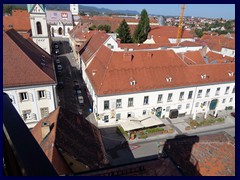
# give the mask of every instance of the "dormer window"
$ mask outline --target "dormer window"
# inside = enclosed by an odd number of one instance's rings
[[[201,74],[201,78],[204,79],[206,79],[207,75],[206,77],[206,74]]]
[[[167,77],[166,80],[168,82],[172,82],[172,77]]]
[[[130,85],[134,86],[135,84],[136,86],[136,81],[134,80],[132,81],[130,81]]]
[[[229,77],[233,77],[234,74],[235,76],[235,73],[234,72],[230,72],[228,73]]]

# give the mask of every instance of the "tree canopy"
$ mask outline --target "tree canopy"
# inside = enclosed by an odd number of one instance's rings
[[[131,43],[133,42],[132,39],[129,26],[128,25],[126,21],[125,20],[124,18],[123,20],[117,30],[116,30],[118,34],[118,38],[122,39],[121,40],[121,43]]]
[[[148,14],[146,10],[144,8],[141,13],[141,18],[136,29],[134,33],[134,39],[135,43],[142,43],[147,39],[148,33],[150,30],[150,26]]]
[[[99,25],[97,29],[99,30],[103,30],[107,32],[106,33],[112,32],[111,31],[111,26],[106,24],[104,25],[100,24],[102,25]]]

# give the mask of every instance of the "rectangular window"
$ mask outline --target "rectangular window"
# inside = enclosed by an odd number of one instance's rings
[[[105,115],[104,118],[104,122],[109,122],[109,115]]]
[[[129,98],[128,101],[128,107],[133,107],[133,98]]]
[[[174,94],[170,93],[169,92],[167,101],[170,102],[172,101],[172,95]]]
[[[221,87],[217,88],[215,95],[216,96],[218,96],[220,93],[220,88]]]
[[[164,95],[160,94],[158,96],[158,101],[156,102],[161,103],[162,102],[162,98],[163,96]]]
[[[201,98],[202,96],[202,90],[199,90],[198,93],[197,98]]]
[[[233,93],[235,93],[235,87],[234,85],[232,92]]]
[[[207,89],[205,97],[209,97],[210,95],[210,89]]]
[[[24,114],[23,115],[23,119],[26,120],[32,119],[31,118],[31,110],[25,110],[21,112]]]
[[[117,99],[116,102],[116,108],[121,108],[122,106],[122,104],[121,99]]]
[[[143,110],[143,115],[146,115],[146,110]]]
[[[230,86],[226,87],[225,94],[229,94],[229,91],[230,87],[228,87]]]
[[[229,102],[232,102],[233,98],[232,99],[231,97]]]
[[[22,92],[24,93],[19,93],[20,95],[20,101],[24,101],[28,100],[28,96],[27,92]]]
[[[189,109],[190,108],[190,104],[188,104],[190,103],[186,104],[186,109]]]
[[[49,114],[49,108],[45,107],[47,108],[40,108],[41,116],[43,118],[48,116]]]
[[[46,98],[46,91],[44,90],[40,90],[42,91],[38,91],[38,95],[39,99],[43,99]]]
[[[109,101],[104,101],[104,110],[108,110],[109,108]]]
[[[180,110],[181,110],[182,106],[183,105],[178,105],[177,109]]]
[[[170,108],[170,106],[167,106],[166,108],[166,112],[169,112]]]
[[[222,103],[225,103],[226,99],[224,99],[223,98]]]
[[[195,105],[195,107],[199,107],[199,103],[198,101]]]
[[[179,100],[183,100],[184,98],[184,92],[180,92]]]
[[[116,119],[117,121],[121,119],[121,113],[117,113],[116,115]]]
[[[144,96],[144,100],[143,104],[146,105],[148,104],[149,96]]]
[[[188,98],[188,99],[192,99],[193,91],[189,91]]]

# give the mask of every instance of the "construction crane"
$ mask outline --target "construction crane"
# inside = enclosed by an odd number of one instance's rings
[[[181,10],[180,15],[178,28],[177,39],[177,44],[181,43],[180,42],[180,38],[182,37],[182,33],[183,19],[184,13],[186,6],[187,5],[183,4],[181,6]]]

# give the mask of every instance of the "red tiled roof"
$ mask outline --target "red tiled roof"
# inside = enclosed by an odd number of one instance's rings
[[[49,116],[39,121],[35,127],[31,131],[33,135],[58,173],[60,175],[67,174],[71,173],[67,160],[63,158],[63,153],[86,165],[91,169],[97,169],[105,166],[108,162],[99,130],[93,125],[79,115],[71,112],[65,109],[59,107],[56,110],[49,114]],[[49,122],[50,128],[50,132],[43,140],[42,135],[41,127],[43,122]]]
[[[151,28],[150,33],[149,31],[148,35],[150,38],[152,35],[155,42],[156,43],[167,42],[169,38],[177,38],[177,36],[178,28],[175,26],[156,26],[158,27]],[[182,37],[180,38],[193,38],[193,35],[188,32],[190,31],[186,30],[183,30]]]
[[[80,53],[81,57],[85,63],[87,62],[92,55],[98,51],[98,50],[103,44],[110,36],[108,35],[104,32],[98,31],[94,31],[94,32],[90,39],[88,40],[90,41],[86,41],[82,46],[83,49],[79,50],[81,51]],[[87,48],[84,48],[85,47]]]
[[[102,46],[86,70],[86,72],[92,84],[96,94],[100,96],[105,95],[127,93],[131,93],[157,89],[172,88],[182,86],[198,85],[203,84],[226,82],[235,80],[235,77],[229,77],[228,71],[235,72],[235,64],[204,64],[192,66],[188,66],[171,50],[143,51],[114,52],[106,47]],[[202,74],[206,74],[208,78],[204,79],[200,78]],[[166,77],[172,77],[172,82],[167,82]],[[136,85],[130,85],[130,81],[136,80]],[[95,75],[91,75],[93,71],[95,71]],[[127,58],[132,58],[132,61]]]
[[[206,64],[206,63],[203,58],[203,57],[200,52],[201,51],[188,51],[184,53],[182,57],[181,55],[179,56],[184,58],[182,58],[185,63],[189,65],[195,65],[202,64]]]
[[[230,38],[225,36],[217,36],[205,35],[203,36],[202,36],[201,40],[205,41],[210,49],[213,50],[220,52],[222,48],[235,49],[235,39]]]
[[[180,166],[183,173],[188,176],[198,175],[207,176],[235,176],[235,140],[230,136],[225,133],[218,133],[214,134],[199,136],[189,136],[167,140],[165,144],[164,150],[172,159],[178,166]]]
[[[222,54],[215,53],[211,51],[209,51],[206,55],[208,59],[209,64],[210,63],[215,60],[220,63],[226,63],[227,61],[234,62],[235,60],[235,58],[227,56],[223,56]]]
[[[53,64],[51,56],[39,47],[33,42],[25,39],[20,35],[13,29],[6,32],[7,33],[3,32],[3,45],[4,43],[3,50],[3,84],[4,88],[11,87],[22,86],[33,85],[54,84],[56,81],[55,74],[53,68]],[[43,58],[45,59],[44,66],[42,64],[42,56],[46,56]]]
[[[135,44],[121,43],[120,42],[119,47],[123,49],[126,48],[136,50],[152,49],[156,49],[160,47],[170,47],[177,46],[177,44],[167,43],[163,43],[147,44]]]
[[[202,46],[202,45],[196,42],[188,41],[184,41],[180,43],[179,42],[179,46],[185,47],[189,47]]]
[[[31,29],[30,22],[30,16],[27,10],[13,10],[12,12],[12,16],[3,16],[3,30],[6,31],[13,28],[17,31],[29,31]],[[9,26],[13,26],[14,27],[9,27]]]

